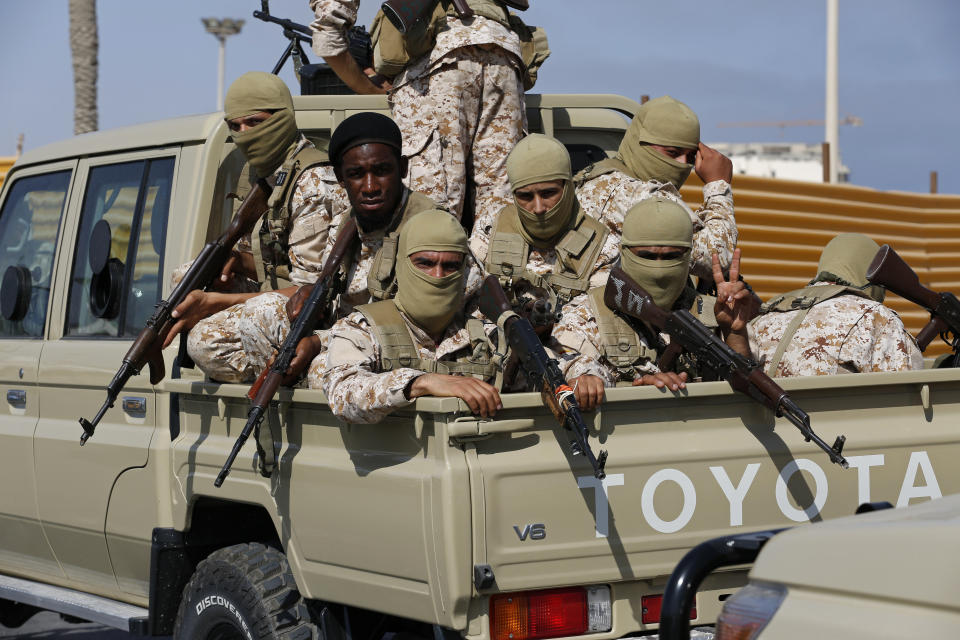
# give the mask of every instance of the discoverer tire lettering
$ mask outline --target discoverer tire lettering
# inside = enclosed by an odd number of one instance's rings
[[[213,553],[200,563],[185,588],[176,619],[174,638],[178,640],[318,640],[320,635],[317,627],[311,623],[307,604],[298,592],[285,556],[281,552],[260,544],[242,544],[224,548]]]

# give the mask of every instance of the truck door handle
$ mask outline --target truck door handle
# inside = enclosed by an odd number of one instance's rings
[[[7,391],[6,397],[9,404],[14,405],[22,405],[26,403],[26,391],[24,390],[13,389]]]
[[[122,408],[124,412],[133,414],[146,413],[146,399],[142,397],[125,396],[122,401]]]

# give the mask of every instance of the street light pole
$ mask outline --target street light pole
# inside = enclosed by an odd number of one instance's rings
[[[829,146],[829,183],[837,183],[839,171],[839,138],[838,115],[838,0],[827,0],[826,67],[826,87],[825,139]]]
[[[222,19],[208,18],[201,18],[207,32],[215,36],[219,43],[218,74],[217,97],[217,110],[222,111],[223,107],[225,76],[225,42],[227,37],[239,33],[245,21],[241,19],[236,20],[227,18]]]

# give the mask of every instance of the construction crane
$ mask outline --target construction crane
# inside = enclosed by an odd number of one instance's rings
[[[722,128],[742,128],[765,127],[777,127],[781,129],[781,136],[785,127],[804,126],[824,126],[825,120],[812,120],[766,121],[726,122],[719,123],[715,126]],[[860,117],[848,115],[838,122],[842,125],[860,126],[864,123]]]

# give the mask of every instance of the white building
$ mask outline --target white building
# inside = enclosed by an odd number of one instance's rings
[[[780,143],[709,143],[711,147],[716,149],[733,160],[734,174],[817,182],[823,182],[823,163],[822,148],[820,144],[778,142]],[[840,162],[837,181],[844,183],[849,181],[849,169]]]

